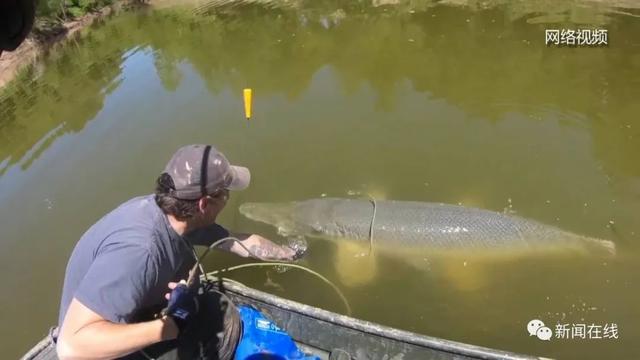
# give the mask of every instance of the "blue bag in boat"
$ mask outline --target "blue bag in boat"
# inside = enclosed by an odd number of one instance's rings
[[[316,356],[312,355],[308,355],[301,351],[290,336],[262,314],[261,312],[249,306],[241,305],[238,308],[243,326],[243,330],[241,338],[236,349],[235,360],[255,360],[259,359],[278,360],[321,360]]]

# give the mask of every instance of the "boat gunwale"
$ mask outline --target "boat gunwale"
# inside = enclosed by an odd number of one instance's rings
[[[522,354],[454,341],[411,332],[394,328],[336,313],[287,299],[239,284],[224,281],[224,290],[238,296],[261,302],[274,307],[318,320],[326,322],[367,334],[442,352],[482,359],[539,360],[548,358]]]

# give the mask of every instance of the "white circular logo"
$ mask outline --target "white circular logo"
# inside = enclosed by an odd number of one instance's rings
[[[530,336],[535,336],[539,339],[545,341],[549,341],[552,337],[553,334],[551,329],[545,325],[543,321],[536,319],[532,319],[527,325],[527,330]]]
[[[545,326],[541,327],[537,330],[536,335],[540,340],[546,341],[550,341],[551,337],[552,337],[552,333],[551,329]]]
[[[532,319],[527,325],[527,329],[530,336],[536,336],[537,334],[538,329],[545,326],[545,325],[542,321],[537,319]]]

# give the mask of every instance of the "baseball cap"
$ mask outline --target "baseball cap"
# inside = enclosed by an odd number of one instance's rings
[[[182,147],[176,151],[166,166],[164,170],[172,179],[176,189],[171,190],[171,196],[186,200],[195,200],[223,189],[232,190],[242,190],[248,187],[250,180],[250,173],[249,168],[231,165],[225,156],[211,145],[194,144]]]

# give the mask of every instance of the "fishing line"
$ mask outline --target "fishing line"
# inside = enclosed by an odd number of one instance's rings
[[[268,260],[254,253],[250,250],[237,238],[232,236],[228,236],[218,240],[211,244],[204,252],[199,258],[193,246],[191,247],[195,257],[196,261],[190,272],[189,277],[187,281],[188,286],[194,285],[193,284],[198,275],[197,273],[198,269],[205,279],[208,281],[207,274],[201,264],[203,259],[205,258],[212,249],[227,241],[233,241],[243,247],[246,252],[250,255],[260,260],[266,261]]]
[[[367,195],[369,196],[369,200],[373,205],[373,213],[370,225],[369,234],[369,256],[371,256],[373,252],[373,243],[374,225],[377,209],[377,203],[375,199],[371,195]]]
[[[211,244],[200,257],[197,257],[196,263],[193,267],[187,281],[187,286],[193,286],[199,269],[203,277],[208,282],[208,276],[216,276],[216,274],[227,272],[250,267],[277,266],[281,266],[293,268],[305,271],[317,277],[334,289],[344,304],[348,315],[351,315],[352,311],[350,306],[346,298],[337,286],[328,279],[320,274],[308,268],[301,265],[275,261],[260,263],[249,263],[225,268],[207,273],[204,270],[201,264],[202,261],[210,251],[212,249],[227,241],[233,241],[238,244],[253,257],[263,261],[267,261],[267,259],[261,256],[259,256],[252,251],[238,239],[232,236],[229,236],[218,240]],[[236,281],[239,285],[244,285]]]
[[[306,267],[297,264],[293,264],[281,262],[267,262],[263,263],[250,263],[229,267],[223,269],[212,271],[206,275],[215,276],[219,274],[244,268],[255,267],[271,266],[275,267],[278,266],[282,266],[289,267],[305,271],[317,277],[330,286],[335,290],[338,295],[345,306],[348,315],[351,315],[352,311],[350,306],[346,298],[337,286],[331,282],[331,281],[320,274]]]

